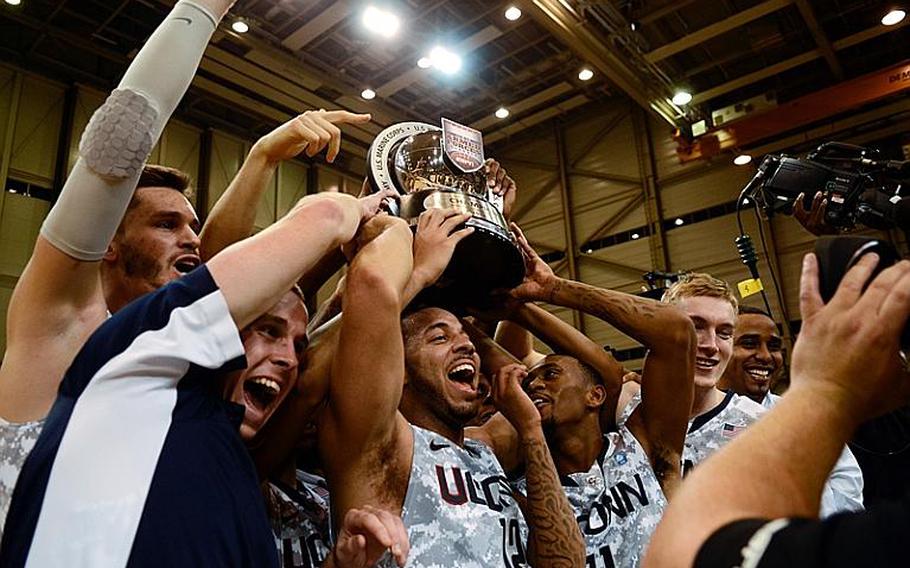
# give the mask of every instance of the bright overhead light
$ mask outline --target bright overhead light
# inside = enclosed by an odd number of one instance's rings
[[[733,163],[738,166],[748,165],[752,160],[752,156],[748,154],[741,154],[734,157]]]
[[[589,68],[585,67],[580,70],[578,74],[578,78],[583,81],[588,81],[594,76],[594,72]]]
[[[13,6],[17,6],[21,4],[21,0],[5,0],[6,3]]]
[[[513,6],[509,6],[506,10],[504,14],[506,19],[510,21],[515,21],[519,19],[522,15],[522,11],[517,7]]]
[[[508,117],[510,113],[508,109],[504,107],[500,107],[494,112],[495,117],[500,119],[504,119]]]
[[[744,205],[748,205],[752,202],[748,199],[750,198],[745,198],[742,200],[742,204]]]
[[[673,95],[672,102],[677,105],[686,105],[691,101],[693,97],[689,92],[685,91],[678,91]]]
[[[674,222],[676,226],[680,226],[684,224],[684,220],[681,218],[676,218]]]
[[[447,74],[453,74],[459,71],[462,65],[461,57],[455,53],[441,46],[437,46],[432,49],[429,58],[435,68]]]
[[[904,10],[894,9],[889,12],[881,18],[881,23],[886,26],[892,26],[897,24],[904,20],[906,14]]]
[[[631,22],[630,23],[630,30],[634,32],[635,31],[637,30],[638,26],[637,22],[633,21]]]
[[[636,240],[640,238],[640,234],[636,232],[637,233],[632,233],[631,237],[633,239],[631,240]]]
[[[371,100],[375,98],[376,94],[374,90],[367,88],[361,92],[361,97],[366,100]]]
[[[396,35],[400,26],[400,21],[397,15],[391,12],[383,10],[371,5],[367,7],[363,14],[362,21],[363,25],[370,31],[385,38],[390,38]]]
[[[241,34],[249,32],[249,25],[245,21],[241,20],[235,20],[231,26],[232,30],[236,32]],[[18,3],[19,0],[13,0]],[[8,2],[9,4],[9,0],[5,0]]]
[[[584,248],[584,253],[587,254],[591,254],[594,252],[592,248],[586,248],[585,250]]]
[[[418,61],[417,63],[418,67],[426,69],[427,68],[431,67],[433,63],[432,62],[429,57],[421,57]]]

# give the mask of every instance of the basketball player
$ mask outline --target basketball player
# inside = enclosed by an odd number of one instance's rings
[[[89,336],[106,318],[133,298],[182,275],[199,264],[196,214],[181,191],[186,185],[185,177],[174,170],[142,167],[166,123],[191,80],[214,29],[233,0],[180,0],[139,52],[116,89],[94,115],[82,136],[80,156],[58,199],[42,226],[32,256],[13,292],[7,316],[7,348],[0,370],[0,519],[2,525],[21,466],[38,437],[66,369]],[[134,196],[137,184],[144,186]]]
[[[527,280],[511,294],[526,303],[514,312],[510,320],[535,333],[557,351],[532,368],[523,386],[539,411],[551,453],[586,542],[588,567],[639,566],[649,539],[680,479],[680,461],[691,400],[695,337],[691,322],[680,310],[654,301],[558,278],[515,229],[529,265]],[[606,432],[602,417],[613,417],[625,370],[605,350],[559,318],[530,302],[544,301],[597,316],[645,345],[649,350],[642,372],[643,402],[618,431]]]
[[[445,238],[429,253],[437,260],[413,272],[409,238],[401,238],[399,254],[380,254],[372,241],[357,254],[347,274],[339,346],[334,362],[327,407],[318,416],[319,445],[335,509],[339,513],[369,504],[401,514],[411,542],[410,566],[578,566],[584,563],[583,545],[548,452],[536,408],[519,386],[526,373],[518,364],[503,369],[493,379],[494,401],[521,436],[527,469],[528,498],[523,515],[500,466],[489,447],[464,438],[464,426],[477,416],[482,400],[478,391],[479,358],[457,317],[441,308],[424,308],[401,315],[403,298],[435,281],[447,265],[455,246],[471,229],[456,230],[467,217],[436,210],[420,218],[420,224],[441,228]]]

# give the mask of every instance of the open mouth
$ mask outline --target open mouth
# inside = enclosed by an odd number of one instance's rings
[[[461,362],[447,372],[447,378],[454,383],[461,390],[472,393],[477,393],[477,384],[478,378],[475,365],[470,362]]]
[[[696,368],[703,371],[711,371],[719,364],[719,360],[700,357],[696,357]]]
[[[264,377],[257,377],[244,382],[243,388],[244,392],[244,398],[247,403],[260,412],[266,410],[277,398],[281,390],[280,384],[275,380]]]
[[[184,255],[177,258],[174,263],[174,268],[179,274],[184,275],[190,272],[201,264],[201,259],[195,255]]]
[[[534,394],[530,396],[531,400],[538,409],[545,405],[550,403],[550,400],[538,394]]]

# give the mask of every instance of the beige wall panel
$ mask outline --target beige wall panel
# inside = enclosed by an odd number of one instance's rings
[[[280,217],[287,213],[294,204],[300,199],[306,195],[306,189],[308,167],[304,164],[293,161],[287,161],[280,164],[277,172],[278,186],[277,196],[278,202],[278,215]]]
[[[73,123],[69,143],[67,167],[67,173],[71,172],[79,156],[78,150],[82,135],[90,120],[95,111],[102,105],[105,99],[106,95],[100,91],[81,85],[78,86],[73,118]]]
[[[14,87],[16,76],[16,72],[5,67],[0,67],[0,141],[5,141],[6,133],[9,121],[9,115],[11,106],[13,102]],[[2,161],[2,153],[0,153],[0,161]]]
[[[157,162],[149,162],[176,168],[185,172],[191,176],[194,182],[199,179],[200,163],[200,144],[203,130],[174,120],[170,120],[167,125],[158,144],[159,150]]]
[[[706,161],[696,161],[681,165],[676,149],[678,144],[672,139],[673,132],[671,127],[661,119],[649,115],[650,131],[652,136],[654,157],[658,178],[663,178],[697,170],[705,167]],[[722,156],[717,159],[724,159]]]
[[[747,167],[738,167],[732,166],[707,170],[699,175],[691,176],[674,183],[667,183],[659,182],[663,207],[664,217],[669,218],[731,201],[737,198],[740,192],[754,174],[754,169]]]
[[[5,339],[6,341],[6,324],[5,326],[8,305],[11,297],[14,285],[13,281],[0,283],[0,322],[4,322],[4,325],[0,325],[0,353],[4,353],[6,348]]]
[[[62,85],[45,80],[35,76],[25,75],[15,125],[10,165],[10,177],[17,177],[49,187],[53,181],[59,134],[61,128],[65,89]]]
[[[575,213],[574,217],[577,239],[579,246],[594,234],[606,222],[614,217],[637,195],[641,193],[641,188],[628,188],[620,189],[615,185],[613,192],[605,189],[599,198],[591,200],[584,200],[578,197],[578,192],[588,197],[596,192],[589,190],[604,183],[574,183],[579,178],[573,177],[572,189],[575,196],[573,203]],[[638,205],[602,236],[612,235],[622,231],[646,225],[647,221],[643,207]]]
[[[0,224],[0,274],[18,277],[31,255],[42,222],[50,208],[50,203],[46,201],[15,194],[6,193]]]
[[[212,146],[207,211],[211,211],[212,206],[224,192],[245,158],[247,152],[248,144],[238,139],[217,131],[212,134]]]
[[[584,149],[590,141],[607,122],[614,119],[611,114],[583,124],[588,132],[587,136],[576,136],[573,129],[569,129],[566,135],[567,150],[569,154],[569,161],[577,168],[637,178],[641,176],[636,150],[636,142],[631,115],[627,114],[588,154],[583,157],[579,156],[580,151]]]

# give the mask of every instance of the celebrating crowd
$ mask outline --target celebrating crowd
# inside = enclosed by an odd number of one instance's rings
[[[740,304],[728,284],[707,274],[691,274],[669,287],[661,302],[561,278],[540,258],[514,223],[511,230],[526,262],[523,282],[474,306],[426,292],[441,278],[459,243],[473,232],[466,214],[429,208],[414,226],[386,212],[398,193],[365,189],[360,197],[328,192],[304,197],[273,225],[253,235],[256,206],[280,162],[298,155],[337,157],[344,124],[370,121],[370,115],[310,110],[261,137],[201,228],[188,196],[192,183],[183,172],[145,162],[187,87],[230,0],[179,0],[83,132],[79,159],[46,221],[8,307],[6,350],[0,371],[0,566],[264,566],[563,567],[833,565],[857,558],[851,546],[874,545],[873,565],[899,558],[901,532],[910,526],[904,503],[862,514],[863,474],[845,443],[861,420],[907,402],[907,375],[898,358],[899,337],[910,313],[910,263],[902,261],[872,277],[877,258],[869,254],[850,271],[828,305],[820,299],[816,259],[805,257],[800,301],[804,326],[792,353],[791,392],[780,398],[769,391],[784,365],[783,341],[771,315]],[[604,321],[648,349],[642,368],[632,374],[599,345],[541,305],[573,309]],[[484,171],[508,218],[518,188],[499,163],[488,159]],[[312,315],[305,302],[344,263],[346,272],[331,298]],[[535,352],[534,336],[553,353]]]

